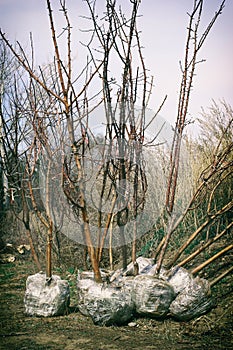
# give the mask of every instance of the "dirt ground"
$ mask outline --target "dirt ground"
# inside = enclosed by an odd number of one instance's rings
[[[75,287],[76,273],[65,272],[59,271],[61,276],[69,280],[71,289],[71,306],[69,314],[61,317],[46,318],[28,317],[24,314],[24,306],[23,301],[25,290],[25,284],[27,276],[36,272],[34,264],[27,260],[4,264],[0,264],[0,295],[1,305],[0,322],[1,326],[0,333],[0,349],[35,350],[54,349],[73,350],[86,349],[105,350],[109,349],[114,350],[129,349],[146,350],[157,349],[161,350],[198,349],[233,349],[232,334],[232,319],[233,314],[232,299],[232,286],[230,277],[214,288],[213,293],[216,298],[216,307],[209,313],[189,322],[179,322],[168,318],[164,320],[138,319],[133,320],[135,326],[111,327],[100,327],[93,324],[91,319],[83,316],[78,312]]]

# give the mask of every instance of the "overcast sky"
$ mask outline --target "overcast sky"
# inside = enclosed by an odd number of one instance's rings
[[[145,64],[154,77],[155,86],[149,107],[156,110],[164,97],[167,93],[168,97],[166,104],[161,113],[164,118],[173,123],[176,117],[178,94],[181,75],[178,61],[183,59],[188,20],[187,12],[191,12],[193,0],[141,0],[140,11],[141,16],[137,25],[142,32],[141,38],[144,49]],[[213,99],[217,102],[222,98],[233,107],[233,0],[227,0],[223,13],[217,20],[198,58],[207,60],[198,66],[190,107],[190,117],[194,119],[199,116],[202,106],[206,109],[211,105]],[[0,27],[12,42],[19,40],[25,48],[29,48],[29,32],[33,34],[36,57],[39,64],[48,63],[52,58],[51,40],[45,0],[0,0]],[[67,0],[67,6],[70,11],[72,26],[81,29],[84,23],[80,15],[87,15],[87,7],[83,0]],[[203,19],[203,29],[208,23],[221,3],[220,0],[205,0]],[[73,51],[74,58],[79,59],[81,47],[78,43],[79,39],[75,37],[77,41],[77,49]],[[52,6],[56,7],[60,0],[51,0]],[[97,0],[97,4],[103,5],[105,0]],[[125,0],[123,4],[129,2],[129,0]],[[57,16],[57,24],[60,21]],[[77,31],[78,35],[83,35]]]

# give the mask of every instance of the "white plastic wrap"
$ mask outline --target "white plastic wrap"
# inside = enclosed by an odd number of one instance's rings
[[[103,283],[96,283],[93,279],[93,275],[87,273],[85,274],[79,274],[77,283],[79,311],[83,314],[91,317],[94,323],[102,326],[117,325],[121,325],[129,321],[132,317],[134,313],[134,304],[132,300],[132,283],[131,278],[126,277],[118,283],[111,284]]]
[[[109,287],[98,285],[92,285],[89,289],[88,293],[85,299],[86,307],[90,316],[95,324],[108,326],[111,325],[121,325],[129,321],[132,317],[134,313],[134,304],[129,289],[113,287]]]
[[[134,284],[133,297],[135,304],[137,313],[144,316],[151,317],[163,317],[168,313],[170,304],[175,297],[174,291],[171,285],[167,283],[167,282],[149,275],[140,275],[134,278]]]
[[[154,276],[156,275],[156,272],[157,264],[152,264],[154,265],[149,265],[142,270],[141,273],[141,274],[145,274],[150,276]],[[159,274],[160,275],[155,277],[160,277],[158,278],[166,281],[167,281],[167,270],[162,266],[159,273]]]
[[[171,315],[177,319],[184,321],[192,319],[201,315],[202,314],[208,312],[212,305],[211,293],[209,284],[207,280],[198,277],[196,278],[190,278],[188,282],[187,282],[185,286],[177,296],[170,306],[170,311]]]
[[[189,285],[193,279],[193,276],[185,269],[181,267],[177,266],[176,266],[172,268],[167,275],[168,276],[167,280],[172,286],[176,294],[180,293],[184,289],[185,289],[187,285]]]
[[[86,271],[80,272],[79,270],[77,280],[78,304],[79,311],[86,316],[90,316],[88,310],[87,311],[86,296],[87,296],[89,292],[89,288],[94,285],[98,285],[98,284],[94,282],[94,272],[92,271]],[[104,283],[105,283],[108,278],[108,273],[105,272],[101,270],[101,276]]]
[[[124,271],[123,268],[122,268],[115,271],[110,278],[110,282],[112,282],[115,280],[124,276],[133,276],[134,274],[134,266],[132,261],[127,267]],[[143,273],[144,270],[149,269],[152,267],[153,263],[153,259],[145,258],[140,256],[140,257],[137,258],[136,261],[138,265],[139,274]]]
[[[27,315],[32,316],[43,316],[45,317],[62,315],[66,313],[69,305],[70,297],[69,289],[69,285],[67,281],[63,280],[57,275],[53,275],[49,284],[46,280],[46,275],[42,273],[38,273],[28,277],[26,283],[26,290],[24,300],[25,311]]]
[[[177,266],[168,271],[162,267],[159,276],[155,278],[156,267],[152,259],[148,259],[141,257],[136,260],[139,267],[139,276],[133,277],[133,263],[129,264],[126,270],[119,269],[113,273],[112,272],[100,271],[104,282],[100,284],[94,282],[94,276],[93,272],[85,272],[79,273],[77,282],[78,296],[78,303],[80,312],[87,316],[91,316],[94,323],[100,325],[110,325],[114,324],[119,325],[129,322],[133,315],[139,315],[154,318],[160,318],[165,316],[170,313],[174,318],[181,320],[188,320],[196,317],[211,309],[212,303],[208,281],[195,277],[185,269]]]

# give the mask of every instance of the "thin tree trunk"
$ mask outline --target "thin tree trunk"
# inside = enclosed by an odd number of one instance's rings
[[[198,273],[201,270],[208,265],[221,256],[233,248],[233,244],[230,245],[226,247],[222,250],[213,256],[209,259],[205,261],[205,262],[201,264],[197,267],[192,270],[191,273],[194,274]]]
[[[52,276],[52,236],[53,226],[52,222],[50,222],[50,226],[47,232],[47,237],[46,254],[46,275],[47,279],[50,279]]]
[[[232,265],[229,269],[224,272],[219,276],[210,282],[210,286],[212,287],[225,277],[230,273],[233,271],[233,267]]]
[[[178,264],[179,267],[183,266],[189,262],[202,252],[204,250],[215,242],[223,236],[233,224],[233,222],[231,222],[223,231],[213,238],[208,241],[207,243],[203,245],[194,252],[191,254],[185,259]]]
[[[41,270],[41,264],[40,264],[38,256],[35,250],[31,232],[30,223],[30,216],[28,207],[25,196],[24,188],[22,188],[22,195],[23,213],[23,221],[26,231],[31,251],[32,257],[39,271]]]
[[[139,267],[137,262],[136,259],[136,245],[137,229],[137,223],[136,218],[135,218],[133,226],[133,235],[132,252],[132,259],[134,270],[134,276],[138,275],[139,271]]]
[[[188,239],[180,248],[174,256],[172,260],[169,264],[169,268],[174,264],[183,252],[189,245],[197,236],[199,233],[213,221],[218,217],[225,212],[230,210],[231,209],[233,205],[233,201],[232,201],[228,203],[222,208],[210,217],[193,233]]]

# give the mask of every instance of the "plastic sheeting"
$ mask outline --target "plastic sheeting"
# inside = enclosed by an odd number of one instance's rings
[[[102,285],[92,285],[89,289],[85,301],[87,310],[92,319],[95,324],[108,326],[111,325],[121,325],[126,323],[133,317],[134,311],[134,305],[131,294],[129,289],[122,287],[123,288],[100,286]]]
[[[177,266],[174,266],[167,274],[167,280],[172,286],[176,294],[177,294],[183,291],[188,284],[190,284],[193,279],[193,276],[185,269],[181,267]]]
[[[168,313],[170,304],[175,297],[174,291],[171,285],[166,282],[162,280],[149,275],[138,275],[134,280],[133,298],[135,303],[137,313],[144,316],[151,317],[163,317]]]
[[[123,268],[122,268],[115,271],[110,278],[110,282],[114,282],[113,281],[125,276],[133,276],[134,274],[134,266],[132,261],[127,267],[124,271]],[[138,267],[139,274],[143,273],[144,270],[148,268],[151,268],[153,265],[154,260],[152,259],[142,257],[138,257],[136,260]]]
[[[194,278],[192,276],[187,283],[180,293],[178,294],[176,298],[171,304],[169,309],[172,316],[178,319],[183,321],[190,320],[203,314],[210,310],[213,305],[213,302],[211,298],[211,293],[209,284],[207,280],[198,277]]]
[[[101,325],[123,324],[127,322],[134,316],[139,315],[154,318],[159,318],[164,317],[169,314],[173,317],[180,320],[189,320],[198,316],[206,312],[211,308],[212,304],[210,289],[208,281],[194,276],[182,267],[177,266],[168,271],[162,267],[159,276],[155,277],[156,267],[152,259],[140,257],[137,261],[139,268],[139,275],[134,278],[133,263],[129,264],[126,270],[120,269],[114,272],[100,271],[104,282],[101,284],[94,282],[94,276],[93,272],[85,272],[79,273],[77,282],[79,311],[83,314],[91,317],[94,323]]]
[[[95,283],[93,273],[84,272],[86,273],[79,273],[77,283],[79,311],[83,314],[91,317],[94,323],[102,326],[119,325],[126,323],[131,319],[134,313],[134,304],[132,300],[131,290],[132,282],[132,278],[126,277],[117,284],[108,284],[105,282],[103,284]],[[102,278],[105,280],[107,276],[101,271]]]
[[[101,271],[101,275],[104,282],[101,284],[94,282],[94,277],[93,272],[82,272],[78,274],[77,286],[78,294],[78,301],[79,311],[86,316],[91,316],[94,323],[100,325],[123,324],[129,321],[136,313],[144,316],[155,317],[160,317],[167,314],[171,302],[175,297],[173,289],[166,281],[154,277],[155,266],[152,259],[140,257],[137,260],[140,275],[133,277],[133,264],[131,263],[128,265],[126,270],[120,269],[114,272],[105,272]]]
[[[46,317],[53,316],[64,315],[67,311],[69,305],[70,297],[69,289],[69,285],[67,281],[63,280],[57,275],[53,275],[50,281],[46,281],[46,275],[42,273],[38,273],[28,277],[26,283],[26,290],[24,300],[25,311],[27,315],[32,316],[42,316]]]
[[[86,316],[90,316],[87,306],[86,297],[88,296],[89,292],[89,288],[94,285],[98,286],[98,284],[94,282],[94,272],[90,271],[86,271],[80,272],[81,271],[78,272],[77,281],[78,302],[78,307],[80,312],[84,315]],[[107,273],[102,270],[101,271],[101,276],[104,284],[107,281],[109,277]]]

